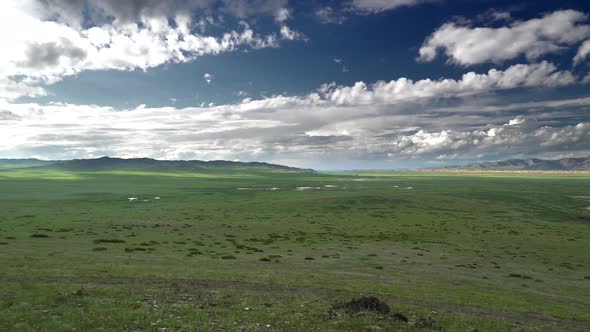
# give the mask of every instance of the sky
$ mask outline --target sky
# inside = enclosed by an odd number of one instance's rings
[[[102,157],[258,161],[321,169],[388,169],[456,165],[484,161],[534,157],[549,159],[590,156],[590,1],[396,0],[309,0],[1,0],[0,13],[0,158],[34,158],[55,160]]]

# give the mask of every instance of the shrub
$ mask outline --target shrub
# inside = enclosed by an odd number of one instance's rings
[[[126,241],[119,239],[99,239],[92,241],[97,244],[102,243],[125,243]]]

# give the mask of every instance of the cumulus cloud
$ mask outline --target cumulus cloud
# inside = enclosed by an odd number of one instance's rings
[[[291,17],[291,13],[289,9],[285,8],[281,8],[275,12],[275,20],[280,23],[284,22]]]
[[[590,37],[590,25],[586,24],[588,16],[581,12],[573,10],[561,10],[547,14],[541,18],[537,18],[513,23],[508,26],[496,28],[488,27],[475,27],[468,25],[462,25],[454,22],[446,23],[436,30],[420,47],[418,60],[423,61],[433,61],[441,50],[450,60],[450,62],[465,66],[489,62],[500,63],[523,55],[528,59],[532,61],[546,54],[560,52]]]
[[[433,0],[352,0],[350,4],[352,8],[362,12],[369,13],[377,13],[386,11],[406,6],[414,6],[422,3],[429,2],[433,2]]]
[[[289,40],[307,40],[308,38],[303,34],[299,32],[295,31],[291,29],[288,26],[284,25],[280,27],[280,34],[282,38],[282,39]]]
[[[416,157],[434,157],[440,159],[462,159],[477,158],[477,156],[486,155],[502,154],[506,155],[525,154],[531,155],[550,152],[561,152],[566,145],[569,150],[578,150],[587,151],[590,147],[590,123],[586,122],[564,127],[553,127],[545,126],[538,128],[516,125],[524,123],[523,119],[514,119],[511,123],[483,130],[466,131],[444,130],[437,132],[430,132],[421,130],[411,135],[403,136],[394,141],[392,145],[392,154]]]
[[[515,118],[510,120],[507,125],[509,126],[513,126],[520,125],[524,123],[525,123],[526,119],[522,116],[518,116]]]
[[[568,85],[577,81],[570,71],[558,71],[553,63],[544,62],[529,65],[521,64],[511,66],[504,71],[493,69],[484,74],[479,74],[472,72],[464,74],[460,80],[448,79],[435,80],[427,79],[415,81],[405,78],[401,78],[387,82],[380,81],[370,86],[363,82],[357,82],[353,86],[341,87],[331,84],[325,85],[319,90],[325,95],[327,99],[337,104],[364,104],[389,103],[426,98],[464,96],[493,90],[510,89],[522,87],[550,87]]]
[[[278,46],[279,37],[274,33],[259,35],[245,22],[241,22],[239,27],[217,36],[210,36],[195,32],[196,24],[187,8],[211,5],[204,1],[186,2],[191,6],[179,8],[176,1],[135,0],[131,1],[100,1],[88,3],[88,11],[92,21],[85,21],[82,13],[83,1],[30,0],[14,1],[1,1],[0,38],[3,42],[3,50],[0,54],[0,98],[14,99],[23,96],[33,97],[47,94],[43,86],[54,83],[69,75],[73,75],[86,70],[103,70],[108,69],[121,70],[146,69],[171,62],[189,62],[200,56],[234,51],[245,47],[257,49]],[[288,17],[284,9],[285,1],[261,1],[257,11],[283,19]],[[302,34],[282,25],[278,34],[285,40],[305,39]],[[254,12],[240,10],[242,2],[225,1],[224,4],[238,15],[250,15]]]

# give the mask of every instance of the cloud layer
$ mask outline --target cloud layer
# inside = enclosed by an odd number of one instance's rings
[[[567,71],[559,71],[552,63],[542,62],[537,64],[512,66],[504,70],[492,70],[483,74],[465,73],[460,80],[447,79],[414,81],[404,78],[370,84],[359,82],[351,86],[324,85],[314,92],[301,96],[276,96],[255,100],[246,97],[241,103],[206,107],[193,107],[178,109],[174,107],[118,109],[88,105],[53,104],[49,105],[3,103],[0,108],[0,156],[33,156],[45,158],[77,158],[107,155],[123,157],[145,156],[169,159],[226,159],[286,161],[304,166],[319,166],[304,161],[337,158],[349,158],[361,160],[427,160],[452,161],[530,153],[586,152],[590,150],[590,123],[576,121],[590,106],[590,98],[508,104],[495,94],[507,89],[545,88],[575,83],[575,78]]]

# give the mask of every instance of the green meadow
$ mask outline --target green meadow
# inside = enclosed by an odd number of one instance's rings
[[[374,331],[590,331],[590,193],[590,175],[417,173],[319,173],[253,172],[201,173],[115,171],[87,172],[1,170],[0,176],[0,331]],[[407,322],[369,310],[350,312],[332,308],[362,296],[374,296],[408,318]]]

